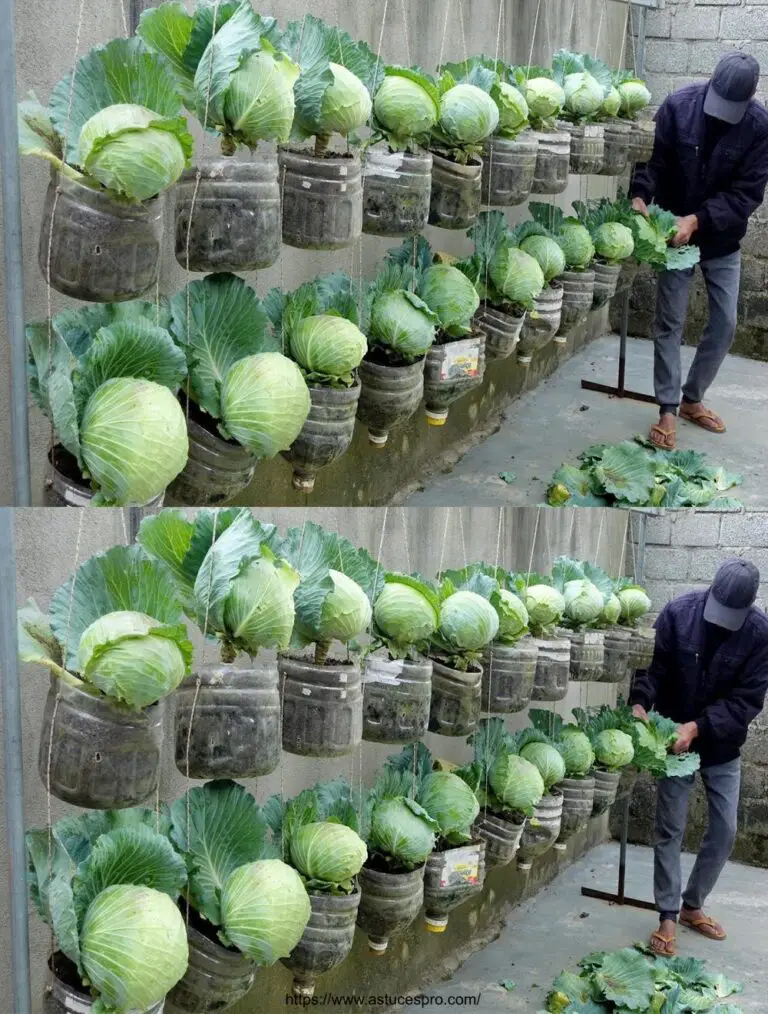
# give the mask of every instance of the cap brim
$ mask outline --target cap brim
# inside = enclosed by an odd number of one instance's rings
[[[732,631],[738,631],[743,627],[749,614],[751,606],[744,609],[735,609],[727,607],[718,602],[711,591],[708,596],[704,611],[704,620],[719,627]]]
[[[744,118],[751,100],[740,102],[729,101],[717,94],[711,84],[707,92],[704,103],[704,114],[733,125],[740,123]]]

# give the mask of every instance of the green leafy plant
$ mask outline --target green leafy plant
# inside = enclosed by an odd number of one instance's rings
[[[619,116],[633,121],[638,119],[640,114],[648,107],[652,100],[652,96],[644,80],[637,77],[634,71],[628,70],[617,70],[614,76],[614,83],[620,99]]]
[[[440,95],[440,117],[438,123],[432,130],[432,150],[461,164],[466,164],[482,150],[482,143],[496,131],[500,123],[500,109],[491,94],[495,91],[499,94],[500,79],[497,73],[477,60],[472,63],[452,64],[440,68],[438,87]]]
[[[530,66],[517,68],[512,71],[512,79],[522,92],[528,105],[530,123],[536,130],[549,131],[556,129],[556,123],[563,111],[566,101],[565,91],[554,79],[552,70],[543,67]]]
[[[695,266],[700,260],[700,249],[692,245],[674,247],[669,244],[677,232],[677,219],[675,215],[651,203],[647,216],[636,213],[631,214],[631,224],[635,245],[634,256],[639,262],[648,264],[656,270],[662,271],[687,269]]]
[[[483,649],[497,637],[500,627],[500,616],[491,601],[495,596],[501,605],[498,580],[485,574],[484,565],[466,567],[463,571],[449,571],[439,576],[440,619],[438,628],[432,636],[433,650],[447,658],[453,668],[466,672],[482,655]]]
[[[655,778],[683,776],[695,773],[700,767],[700,758],[697,753],[689,752],[674,755],[670,751],[676,741],[678,724],[654,711],[649,711],[647,721],[633,720],[630,727],[634,748],[634,765],[641,770],[649,771]]]
[[[473,748],[474,757],[472,763],[456,770],[456,774],[466,781],[477,797],[481,809],[518,824],[533,815],[534,808],[544,795],[544,783],[537,767],[517,754],[518,744],[516,738],[505,729],[503,719],[499,718],[481,719],[475,732],[467,741]]]
[[[415,799],[415,785],[416,779],[411,771],[399,770],[391,765],[385,765],[372,788],[367,794],[365,802],[363,836],[366,840],[371,858],[393,872],[407,872],[422,867],[436,846],[439,825]]]
[[[596,759],[588,736],[577,724],[565,724],[562,717],[553,712],[542,709],[531,709],[528,714],[533,728],[546,736],[556,747],[563,759],[565,776],[569,778],[583,778],[588,777]]]
[[[588,229],[593,241],[597,257],[608,264],[615,265],[627,260],[634,253],[634,238],[623,200],[612,201],[606,197],[597,200],[583,201],[573,201],[573,207],[581,224]]]
[[[414,152],[429,145],[432,130],[437,124],[441,111],[439,90],[433,77],[418,68],[406,68],[392,65],[384,67],[384,77],[374,95],[371,144],[384,139],[392,153],[404,151]]]
[[[588,70],[585,56],[561,49],[553,57],[553,78],[562,87],[565,97],[562,117],[569,122],[579,124],[592,121],[596,118],[603,104],[610,73],[605,65],[593,60]],[[590,71],[594,70],[599,72],[602,68],[606,68],[601,74],[602,80]]]
[[[517,748],[521,757],[535,766],[541,776],[544,785],[545,795],[549,795],[552,791],[563,779],[566,773],[565,760],[552,738],[538,728],[532,726],[515,733]]]
[[[529,633],[528,626],[528,612],[521,598],[511,588],[511,576],[502,569],[482,563],[475,563],[459,570],[449,570],[443,576],[458,590],[466,590],[476,592],[488,600],[497,613],[499,626],[494,641],[506,645],[512,645]]]
[[[535,258],[518,247],[516,234],[508,229],[505,215],[498,210],[479,213],[475,223],[467,234],[474,244],[474,251],[471,257],[458,262],[456,267],[470,279],[480,300],[515,316],[520,316],[534,309],[536,300],[543,290],[546,283],[543,271]]]
[[[555,588],[562,593],[565,605],[562,624],[567,628],[580,630],[597,625],[605,606],[605,593],[587,577],[583,563],[566,557],[560,557],[555,560],[552,571],[552,578]]]
[[[493,134],[511,141],[529,126],[528,115],[528,105],[522,92],[511,79],[511,69],[500,60],[482,55],[470,57],[462,62],[448,64],[442,69],[450,74],[454,81],[474,85],[487,92],[497,107],[499,116],[498,124]]]
[[[424,300],[416,294],[417,274],[412,265],[398,264],[390,261],[386,263],[380,273],[368,287],[366,294],[367,324],[365,328],[371,347],[379,350],[392,365],[410,364],[422,359],[435,341],[438,317]]]
[[[428,653],[430,641],[440,622],[440,599],[434,588],[419,577],[387,572],[384,576],[384,585],[373,604],[373,636],[372,651],[381,646],[386,648],[391,659],[411,658]]]
[[[516,575],[513,581],[528,611],[530,631],[537,637],[545,636],[552,633],[560,623],[565,611],[565,599],[558,589],[554,587],[550,578],[539,575]]]
[[[615,772],[631,764],[634,756],[633,738],[629,733],[631,716],[630,710],[623,706],[615,708],[604,705],[597,709],[587,709],[577,708],[572,711],[579,726],[588,736],[595,754],[596,766],[604,770]]]
[[[534,222],[544,227],[554,238],[562,249],[565,261],[564,268],[570,271],[586,271],[594,259],[595,249],[589,230],[576,217],[566,217],[561,209],[552,204],[541,202],[531,202],[528,207]]]
[[[550,287],[551,283],[562,274],[565,269],[565,253],[553,233],[536,221],[526,221],[517,226],[512,233],[515,243],[525,253],[534,258],[541,269],[546,283],[546,287]]]

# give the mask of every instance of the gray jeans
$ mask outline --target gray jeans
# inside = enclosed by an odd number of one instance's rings
[[[691,404],[702,401],[732,345],[735,336],[741,268],[741,255],[739,251],[727,256],[706,261],[701,266],[707,289],[709,309],[708,322],[698,346],[686,383],[682,386],[681,345],[694,269],[661,272],[658,279],[654,329],[655,355],[654,382],[657,402],[663,409],[676,410],[682,397]]]
[[[690,910],[701,908],[714,887],[731,853],[736,835],[741,773],[741,762],[738,758],[732,762],[705,768],[700,773],[707,795],[709,810],[709,826],[682,898],[683,905]],[[681,868],[681,849],[686,824],[690,791],[694,784],[695,775],[664,779],[659,782],[657,792],[654,878],[655,904],[663,917],[675,918],[680,909],[682,887]]]

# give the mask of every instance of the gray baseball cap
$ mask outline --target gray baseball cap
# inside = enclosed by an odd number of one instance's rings
[[[746,621],[748,615],[758,596],[760,584],[760,572],[750,561],[740,558],[729,559],[719,568],[710,590],[704,610],[704,619],[708,622],[731,631],[740,630]]]
[[[755,58],[743,51],[734,51],[721,58],[716,67],[705,98],[704,107],[705,114],[731,124],[737,124],[742,121],[757,90],[760,77],[760,66]]]

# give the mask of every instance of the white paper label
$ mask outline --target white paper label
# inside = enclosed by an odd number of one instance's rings
[[[584,129],[584,136],[592,138],[600,136],[602,132],[602,128],[596,125],[586,125]]]
[[[339,682],[342,684],[346,684],[348,680],[347,674],[343,672],[339,674]]]
[[[598,632],[585,632],[584,637],[584,645],[596,645],[600,643],[602,635]]]
[[[311,182],[307,180],[303,180],[302,183],[302,187],[307,190],[311,189],[312,184],[311,183]]]
[[[475,885],[479,883],[480,848],[479,844],[450,850],[444,854],[444,864],[441,872],[440,887],[456,887],[464,885]]]
[[[339,170],[339,175],[345,177],[348,175],[348,170],[346,166],[341,166]]]
[[[372,684],[377,683],[392,686],[398,686],[401,682],[400,677],[404,667],[403,661],[395,660],[376,659],[375,664],[367,667],[363,674],[363,684]]]
[[[305,696],[311,696],[311,691],[309,688],[305,687],[303,688],[302,689],[302,694]]]
[[[444,356],[441,363],[440,378],[442,380],[477,377],[479,371],[480,343],[478,339],[457,342],[444,346]]]

